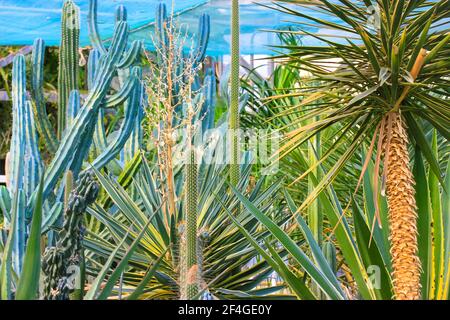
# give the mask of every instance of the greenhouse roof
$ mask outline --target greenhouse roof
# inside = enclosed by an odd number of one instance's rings
[[[197,19],[203,13],[207,12],[211,17],[211,34],[208,49],[208,55],[221,55],[229,53],[230,27],[230,0],[174,0],[114,0],[112,1],[98,1],[98,18],[100,35],[107,40],[112,34],[113,30],[115,7],[121,4],[127,7],[129,24],[134,31],[132,35],[132,39],[144,39],[147,46],[151,46],[151,30],[154,19],[156,5],[161,2],[166,3],[169,9],[174,4],[174,12],[180,15],[180,23],[188,27],[190,33],[195,34],[197,30]],[[60,37],[60,17],[63,0],[48,0],[44,1],[28,0],[0,0],[0,45],[31,45],[34,39],[40,37],[44,39],[47,45],[59,45]],[[240,0],[241,37],[241,54],[268,54],[272,52],[271,45],[276,45],[278,40],[276,34],[267,30],[284,28],[302,21],[298,19],[293,21],[293,17],[265,7],[260,4],[270,4],[271,1],[258,1]],[[81,45],[89,45],[87,26],[88,0],[75,0],[74,2],[80,7],[81,17]],[[318,42],[312,37],[305,37],[302,41],[310,44]],[[319,31],[313,27],[301,26],[312,33]],[[309,9],[302,9],[304,13]]]

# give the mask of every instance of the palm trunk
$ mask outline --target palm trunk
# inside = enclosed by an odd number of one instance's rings
[[[417,231],[416,219],[417,217],[414,185],[415,181],[409,166],[410,161],[408,151],[409,142],[404,123],[399,112],[394,112],[387,116],[385,147],[386,153],[385,157],[386,175],[386,192],[389,210],[390,238],[392,262],[392,273],[395,299],[400,300],[416,300],[420,299],[420,274],[421,270],[420,261],[418,256]]]

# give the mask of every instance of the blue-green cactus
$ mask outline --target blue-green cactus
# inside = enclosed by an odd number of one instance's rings
[[[125,144],[133,129],[136,122],[136,119],[140,108],[141,92],[142,71],[140,67],[134,67],[128,80],[133,82],[132,87],[133,89],[128,101],[124,121],[118,135],[115,138],[101,154],[92,162],[92,166],[97,169],[100,169],[113,159],[118,154]]]
[[[116,23],[120,21],[127,21],[127,11],[125,6],[121,5],[120,5],[116,7],[115,18]]]
[[[232,0],[231,29],[231,62],[230,85],[229,131],[230,147],[231,156],[230,157],[230,181],[233,186],[237,186],[240,180],[240,163],[239,136],[238,131],[240,127],[239,104],[240,76],[239,72],[240,70],[240,43],[239,8],[239,4],[238,0]]]
[[[169,40],[168,41],[167,28],[168,28],[167,23],[167,9],[165,3],[161,3],[157,5],[156,12],[155,26],[156,34],[158,41],[158,45],[163,46],[168,44]]]
[[[0,187],[0,208],[8,224],[14,224],[15,235],[10,247],[14,252],[13,259],[14,271],[20,272],[27,236],[27,225],[31,218],[31,207],[37,191],[38,179],[44,170],[38,147],[37,127],[49,151],[54,150],[54,155],[46,169],[43,180],[43,201],[48,213],[43,218],[43,232],[48,231],[51,225],[56,222],[61,214],[64,189],[64,182],[59,183],[65,171],[71,170],[76,178],[83,168],[83,164],[88,158],[99,113],[103,107],[116,107],[120,104],[127,105],[125,118],[117,136],[109,143],[105,142],[99,155],[92,163],[99,170],[117,157],[135,127],[136,119],[139,113],[142,93],[142,72],[140,67],[132,67],[139,59],[142,52],[142,42],[136,40],[126,52],[129,27],[125,20],[126,10],[122,8],[117,11],[119,17],[116,24],[113,38],[108,50],[93,50],[90,55],[88,70],[88,82],[89,92],[82,105],[78,90],[72,90],[66,104],[64,123],[65,129],[61,136],[61,141],[57,140],[45,111],[45,103],[42,86],[45,43],[39,39],[34,42],[31,101],[27,101],[26,92],[26,66],[24,56],[16,55],[13,67],[12,95],[13,101],[13,133],[7,172],[9,180],[7,189]],[[124,81],[125,85],[115,94],[107,98],[113,77],[119,72],[119,68],[131,68],[130,75]],[[96,17],[91,10],[90,15],[93,19],[95,27]]]
[[[76,117],[80,108],[80,95],[78,90],[72,90],[69,96],[69,101],[67,107],[66,123],[67,127],[70,127],[73,123],[73,121]]]
[[[102,55],[106,54],[106,49],[99,35],[97,21],[97,1],[95,0],[90,0],[89,2],[88,21],[88,25],[89,37],[92,44],[95,50],[96,49]]]
[[[204,79],[204,85],[203,89],[204,101],[201,112],[201,116],[203,117],[202,126],[202,132],[204,133],[208,130],[214,128],[215,112],[216,98],[216,79],[214,69],[209,69]]]
[[[45,53],[45,41],[39,38],[34,41],[32,55],[32,68],[31,72],[32,76],[31,86],[32,100],[33,109],[36,121],[36,125],[40,135],[44,139],[46,148],[49,152],[53,154],[56,152],[58,145],[58,141],[54,130],[49,120],[47,115],[44,95],[43,84],[44,63]]]
[[[87,80],[88,88],[90,91],[93,87],[93,86],[95,79],[96,71],[96,67],[98,66],[101,54],[98,50],[94,49],[91,49],[89,53],[87,68]]]
[[[206,55],[206,52],[208,45],[210,33],[210,16],[205,13],[200,16],[199,21],[198,27],[197,44],[195,50],[195,55],[196,63],[198,64],[202,63]]]
[[[12,100],[13,116],[12,133],[10,151],[8,158],[9,162],[7,167],[8,169],[7,175],[9,178],[8,188],[11,193],[19,189],[23,189],[23,166],[25,150],[25,121],[24,114],[26,106],[26,67],[24,55],[18,55],[14,58],[13,65],[12,90]]]
[[[62,16],[61,41],[59,55],[58,86],[58,125],[57,136],[60,140],[66,128],[66,114],[68,101],[70,92],[78,89],[79,75],[79,52],[78,54],[79,46],[80,20],[79,15],[79,9],[72,0],[68,0],[63,3]]]

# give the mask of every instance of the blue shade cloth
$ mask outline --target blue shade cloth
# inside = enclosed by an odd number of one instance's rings
[[[65,0],[0,0],[0,45],[28,45],[33,43],[34,39],[39,37],[45,40],[47,45],[59,45],[60,39],[61,9]],[[112,36],[114,24],[115,8],[119,5],[124,5],[128,13],[128,20],[131,28],[137,28],[147,24],[154,20],[155,13],[155,9],[158,3],[166,3],[169,9],[172,5],[172,0],[98,0],[98,22],[100,35],[106,39]],[[80,8],[81,19],[80,44],[83,46],[90,44],[88,36],[87,19],[89,1],[85,0],[73,0]],[[174,12],[181,12],[208,2],[204,0],[179,0],[174,2]]]
[[[198,17],[203,13],[208,13],[211,17],[211,34],[207,54],[215,56],[228,54],[230,45],[230,22],[231,0],[212,0],[208,1],[196,0],[98,0],[98,18],[100,35],[104,40],[112,36],[114,20],[115,8],[121,4],[127,7],[129,25],[133,28],[132,39],[143,39],[147,47],[151,48],[151,35],[154,31],[153,24],[155,17],[155,9],[158,3],[165,2],[169,12],[174,2],[173,12],[181,14],[178,18],[179,24],[187,27],[190,34],[195,36],[198,29]],[[60,30],[61,10],[64,0],[46,0],[42,1],[30,0],[0,0],[0,45],[31,45],[34,39],[40,37],[44,39],[47,45],[59,45],[60,39]],[[276,11],[260,5],[261,4],[271,5],[271,1],[260,1],[240,0],[241,41],[241,54],[269,54],[274,52],[271,46],[279,44],[277,35],[267,30],[282,29],[289,27],[300,28],[314,34],[322,31],[301,22],[306,20]],[[87,29],[88,0],[74,0],[81,10],[81,29],[80,42],[82,46],[90,45]],[[328,20],[331,18],[312,9],[301,8],[302,12],[320,18]],[[314,37],[304,36],[301,42],[306,45],[314,45],[319,43]]]
[[[307,30],[308,32],[315,33],[319,31],[318,28],[312,27],[301,23],[310,21],[284,13],[278,11],[267,7],[268,6],[274,7],[273,2],[269,1],[240,0],[240,48],[241,54],[272,54],[274,51],[272,46],[280,44],[277,34],[272,31],[289,28]],[[181,15],[177,18],[179,26],[187,27],[190,35],[196,35],[198,28],[198,20],[202,13],[208,13],[211,18],[211,33],[207,53],[213,56],[229,54],[231,41],[230,17],[231,13],[231,0],[212,0],[201,6],[195,8]],[[152,26],[135,31],[132,36],[133,39],[144,39],[147,47],[152,47],[150,36],[154,31]],[[311,9],[301,7],[302,13],[309,14],[321,19],[330,20],[329,16]],[[302,43],[306,45],[316,45],[320,43],[316,38],[309,36],[301,36]],[[341,23],[338,19],[332,22]]]

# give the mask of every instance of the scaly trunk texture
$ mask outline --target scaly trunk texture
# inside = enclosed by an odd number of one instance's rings
[[[387,116],[391,119],[387,119],[386,124],[385,131],[388,142],[385,158],[386,172],[386,192],[389,210],[390,238],[392,262],[392,273],[395,299],[400,300],[416,300],[420,299],[420,276],[421,270],[420,261],[418,255],[417,232],[416,217],[417,219],[414,183],[415,182],[409,166],[410,158],[409,160],[408,147],[409,143],[405,126],[399,113],[395,112]]]

